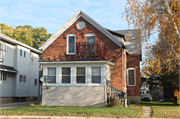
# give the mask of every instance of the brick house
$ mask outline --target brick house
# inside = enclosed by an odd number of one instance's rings
[[[107,96],[107,82],[110,82],[110,85],[123,92],[128,95],[128,101],[140,101],[140,91],[139,87],[140,79],[140,68],[139,63],[141,60],[141,46],[142,45],[138,44],[139,40],[131,41],[127,41],[129,34],[134,37],[134,30],[113,31],[105,28],[100,25],[86,14],[80,11],[76,14],[44,43],[39,49],[43,51],[42,61],[38,62],[43,66],[43,76],[47,75],[51,76],[51,80],[48,82],[49,90],[43,87],[42,96],[42,104],[49,106],[106,106]]]

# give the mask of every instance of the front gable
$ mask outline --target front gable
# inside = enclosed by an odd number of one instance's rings
[[[120,49],[121,49],[119,45],[114,42],[108,37],[88,21],[81,16],[78,20],[77,20],[67,29],[51,43],[43,52],[43,61],[66,61],[67,59],[67,55],[71,55],[72,56],[68,56],[71,60],[75,57],[74,55],[76,54],[68,54],[67,49],[68,49],[67,42],[68,44],[67,39],[69,35],[74,35],[76,40],[74,41],[79,42],[87,42],[86,36],[89,34],[94,34],[95,40],[97,42],[101,42],[101,40],[106,47],[107,51],[106,55],[107,54],[109,54],[107,59],[111,58],[113,53],[116,56],[112,56],[115,57],[120,54],[118,54]],[[82,21],[85,23],[85,27],[81,30],[80,31],[77,27],[77,24]]]
[[[40,49],[44,51],[47,47],[51,44],[62,34],[76,22],[77,22],[78,19],[82,18],[88,22],[92,25],[102,33],[110,39],[120,47],[122,47],[122,43],[118,40],[108,31],[100,25],[86,14],[84,12],[80,11],[75,15],[65,24],[55,33],[38,49]]]

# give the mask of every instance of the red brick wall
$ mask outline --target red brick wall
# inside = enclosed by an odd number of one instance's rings
[[[81,17],[73,24],[61,35],[47,48],[44,50],[43,55],[43,61],[48,61],[48,57],[50,61],[63,61],[67,60],[66,53],[66,49],[67,43],[66,39],[68,34],[76,34],[76,42],[85,42],[85,34],[88,33],[94,33],[96,36],[96,41],[103,41],[103,42],[106,46],[106,59],[116,64],[113,66],[111,66],[111,77],[110,75],[111,81],[111,85],[123,91],[124,91],[124,85],[122,59],[122,53],[123,53],[121,48],[111,40],[92,25],[83,18]],[[83,30],[79,30],[76,28],[76,24],[80,21],[84,21],[86,25],[84,29]],[[68,59],[72,59],[73,61],[74,56],[68,56]]]
[[[139,62],[140,56],[138,55],[128,55],[127,58],[127,68],[135,68],[136,74],[136,86],[128,86],[127,93],[128,91],[128,96],[140,96],[139,92],[140,94],[140,86],[139,88],[140,82],[140,69]]]

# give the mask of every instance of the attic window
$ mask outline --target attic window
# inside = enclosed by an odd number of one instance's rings
[[[70,34],[68,35],[67,36],[67,55],[74,55],[76,50],[76,35],[74,34]]]

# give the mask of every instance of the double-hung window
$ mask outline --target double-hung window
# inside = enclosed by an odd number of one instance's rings
[[[2,81],[7,81],[7,73],[2,72],[1,77],[0,77]]]
[[[76,77],[76,83],[85,83],[85,67],[77,67],[77,68],[76,72],[77,70]]]
[[[133,68],[129,68],[128,71],[128,85],[135,85],[135,69]]]
[[[67,35],[67,53],[68,55],[72,55],[76,53],[76,35],[74,34],[71,34]]]
[[[62,83],[70,84],[71,82],[71,68],[62,68]]]
[[[20,75],[19,78],[19,82],[26,82],[26,75]]]
[[[21,49],[20,50],[20,56],[23,57],[27,58],[27,52]]]
[[[92,83],[101,83],[101,67],[92,67]]]
[[[51,78],[51,80],[47,83],[56,83],[56,68],[48,68],[48,76],[52,77]]]

